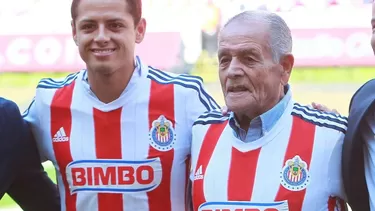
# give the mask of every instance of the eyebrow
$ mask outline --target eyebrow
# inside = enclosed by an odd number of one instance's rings
[[[125,21],[119,18],[116,18],[112,19],[106,20],[106,22],[121,22]],[[78,22],[87,23],[93,23],[97,22],[91,19],[83,19]]]
[[[258,56],[262,53],[257,49],[253,48],[241,48],[234,50],[237,51],[241,53],[245,53],[254,55]],[[222,55],[227,53],[233,51],[233,49],[228,48],[224,48],[218,51],[218,55],[219,57],[222,56]]]

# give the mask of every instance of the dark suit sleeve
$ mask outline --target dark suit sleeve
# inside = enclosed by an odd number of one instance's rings
[[[7,100],[5,103],[0,104],[0,113],[2,121],[0,124],[2,128],[0,138],[1,147],[5,146],[6,150],[0,156],[4,155],[0,158],[6,160],[5,165],[0,165],[0,172],[10,172],[9,176],[3,181],[7,181],[6,187],[6,191],[21,207],[24,211],[51,211],[60,210],[60,204],[58,192],[56,186],[49,178],[45,172],[40,162],[40,158],[31,132],[28,127],[26,122],[22,118],[17,105]]]

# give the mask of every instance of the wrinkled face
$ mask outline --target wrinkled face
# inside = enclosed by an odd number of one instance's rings
[[[132,62],[134,54],[135,43],[140,43],[143,38],[145,30],[145,21],[143,18],[135,27],[133,18],[128,9],[127,1],[123,0],[85,0],[80,2],[77,9],[78,15],[75,21],[72,25],[73,37],[79,49],[80,55],[90,71],[99,72],[105,74],[110,74]]]
[[[372,21],[371,19],[372,30],[371,45],[374,53],[375,55],[375,1],[372,5]]]
[[[288,78],[283,77],[283,69],[282,65],[274,63],[272,59],[272,54],[267,41],[268,39],[267,25],[263,23],[259,23],[253,21],[250,23],[246,23],[246,27],[241,23],[235,22],[226,26],[221,33],[219,39],[219,52],[218,56],[219,62],[219,76],[226,103],[228,109],[238,114],[244,113],[261,111],[271,104],[277,102],[283,90],[283,85],[287,84]]]

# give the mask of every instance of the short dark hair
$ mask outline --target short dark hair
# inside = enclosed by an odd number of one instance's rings
[[[128,9],[132,16],[134,21],[134,25],[137,25],[141,19],[142,15],[142,0],[126,0],[126,1],[128,5]],[[78,15],[78,13],[77,9],[81,0],[73,0],[71,6],[71,17],[73,21],[73,25]]]

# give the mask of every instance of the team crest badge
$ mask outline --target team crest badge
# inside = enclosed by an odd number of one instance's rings
[[[282,170],[280,175],[281,185],[285,188],[291,191],[298,191],[302,190],[306,188],[310,181],[310,177],[309,172],[307,169],[307,164],[300,158],[301,157],[297,155],[292,159],[290,159],[286,161],[285,165]]]
[[[156,120],[152,122],[152,127],[149,134],[150,144],[156,149],[160,151],[167,151],[173,148],[174,143],[175,145],[176,136],[175,131],[174,131],[172,122],[167,119],[162,115]]]

